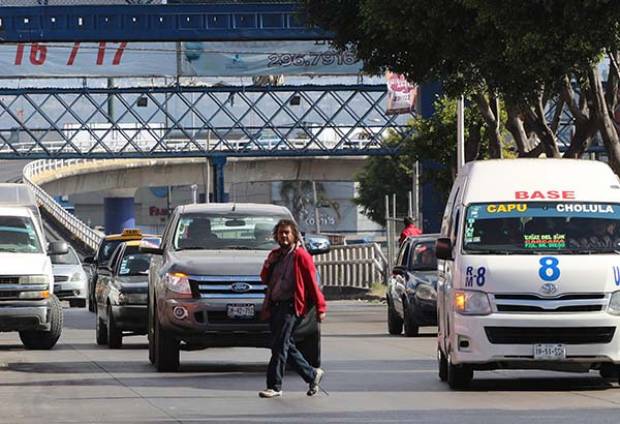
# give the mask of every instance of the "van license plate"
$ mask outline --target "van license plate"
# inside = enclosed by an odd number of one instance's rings
[[[534,360],[561,360],[566,358],[566,349],[565,345],[561,344],[534,344]]]
[[[231,305],[227,305],[227,317],[235,319],[246,319],[254,317],[254,304],[233,304]]]

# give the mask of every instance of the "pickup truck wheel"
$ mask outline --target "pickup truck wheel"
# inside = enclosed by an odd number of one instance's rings
[[[120,349],[122,346],[122,330],[118,328],[115,322],[114,317],[112,311],[112,307],[108,304],[107,311],[107,319],[108,317],[107,325],[107,334],[108,344],[109,348],[114,349]]]
[[[399,335],[402,333],[403,325],[403,320],[398,315],[394,309],[392,303],[388,297],[387,307],[388,311],[387,312],[388,330],[390,335]]]
[[[161,328],[156,310],[154,312],[154,360],[154,364],[158,372],[168,372],[177,371],[179,367],[179,342],[168,334],[166,331]]]
[[[473,370],[471,366],[463,365],[454,365],[451,361],[450,356],[448,356],[447,361],[447,381],[450,388],[458,390],[463,389],[469,386],[473,377]]]
[[[404,317],[403,321],[404,331],[404,335],[407,337],[414,337],[418,336],[419,332],[419,327],[414,317],[409,305],[407,300],[403,298],[403,303]]]
[[[321,361],[321,339],[320,330],[316,333],[308,336],[299,342],[296,343],[298,349],[304,357],[312,367],[316,368],[320,367]]]
[[[100,316],[98,312],[96,312],[96,341],[97,345],[106,345],[107,343],[107,328]]]
[[[63,323],[63,313],[61,303],[57,297],[51,294],[50,301],[50,319],[51,327],[49,331],[20,331],[19,335],[22,342],[27,349],[36,350],[48,350],[54,347],[61,335]]]
[[[153,334],[154,322],[152,312],[152,307],[149,302],[148,311],[147,331],[148,349],[148,354],[150,363],[153,364],[155,363],[154,336]]]

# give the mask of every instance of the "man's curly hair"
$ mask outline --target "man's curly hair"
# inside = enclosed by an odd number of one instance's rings
[[[295,244],[303,239],[297,225],[294,220],[288,219],[282,219],[274,226],[272,234],[273,238],[276,243],[278,242],[277,235],[281,227],[290,227],[294,235],[295,239]]]

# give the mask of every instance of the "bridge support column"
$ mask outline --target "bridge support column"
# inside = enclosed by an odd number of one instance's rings
[[[422,185],[420,192],[423,231],[426,233],[434,233],[439,232],[443,213],[445,205],[442,199],[442,193],[438,193],[432,182],[428,182]],[[420,112],[423,118],[430,118],[435,112],[434,103],[438,95],[441,95],[442,91],[440,84],[435,82],[426,84],[421,87],[420,106]],[[422,161],[420,171],[422,175],[430,170],[440,168],[447,165],[440,164],[432,161]]]
[[[135,228],[135,210],[134,201],[135,189],[128,190],[116,190],[104,193],[104,229],[106,234],[113,234],[120,233],[125,228]]]
[[[223,203],[228,201],[228,195],[225,191],[224,178],[224,168],[227,160],[226,156],[214,156],[209,159],[211,167],[213,171],[213,195],[212,199],[214,203]]]

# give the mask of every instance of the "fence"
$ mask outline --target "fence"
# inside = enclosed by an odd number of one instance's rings
[[[321,279],[324,286],[329,287],[348,287],[364,289],[369,289],[374,282],[381,281],[385,281],[388,272],[387,261],[378,244],[374,243],[343,246],[333,246],[329,253],[317,256],[315,259],[316,266],[321,275]]]
[[[44,161],[36,161],[30,163],[24,168],[23,175],[24,183],[31,187],[34,191],[40,205],[58,222],[76,237],[85,245],[94,251],[97,249],[99,243],[103,236],[103,234],[92,229],[76,217],[68,212],[61,206],[48,194],[36,184],[32,180],[38,173],[49,169],[42,165]]]

